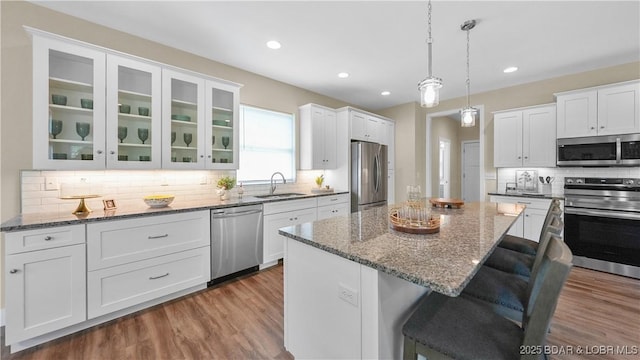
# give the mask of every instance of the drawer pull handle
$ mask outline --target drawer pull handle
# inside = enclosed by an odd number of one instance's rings
[[[148,239],[152,239],[165,238],[169,236],[168,234],[164,234],[162,235],[152,236],[148,236]]]
[[[11,269],[9,272],[12,274],[15,274],[20,271],[17,269]]]
[[[165,277],[169,275],[169,272],[166,273],[166,274],[158,276],[152,277],[154,276],[150,277],[149,276],[149,280],[153,280]]]
[[[329,200],[331,201],[336,201],[339,199],[334,198],[332,199]]]
[[[43,239],[46,241],[49,241],[53,239],[53,237],[51,236],[47,236]]]

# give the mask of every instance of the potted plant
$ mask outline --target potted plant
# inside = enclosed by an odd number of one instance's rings
[[[228,176],[224,176],[219,179],[217,183],[218,189],[219,187],[218,193],[220,196],[221,200],[227,200],[230,198],[229,191],[234,187],[236,183],[236,179]]]
[[[317,184],[318,188],[321,188],[324,182],[324,175],[320,175],[315,178],[315,183]]]

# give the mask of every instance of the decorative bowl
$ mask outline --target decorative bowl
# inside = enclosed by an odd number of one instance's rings
[[[154,208],[158,208],[165,207],[172,203],[174,199],[174,195],[148,195],[150,196],[145,196],[143,199],[144,201],[149,207]]]
[[[228,120],[213,120],[213,125],[222,126],[227,126],[227,127],[231,126],[231,122]]]
[[[119,112],[122,113],[129,114],[130,112],[130,105],[125,104],[121,104],[120,106],[119,104]]]
[[[52,103],[56,105],[61,105],[66,106],[67,102],[67,97],[63,95],[53,94],[52,95]]]
[[[147,107],[138,107],[138,114],[141,116],[149,116],[149,108]]]
[[[190,121],[191,119],[191,117],[187,115],[181,115],[173,114],[175,115],[171,115],[171,119],[175,120],[186,121]]]

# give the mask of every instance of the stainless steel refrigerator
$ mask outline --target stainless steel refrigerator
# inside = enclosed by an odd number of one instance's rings
[[[363,142],[351,142],[351,212],[359,211],[371,207],[385,205],[387,200],[387,146],[375,143]]]

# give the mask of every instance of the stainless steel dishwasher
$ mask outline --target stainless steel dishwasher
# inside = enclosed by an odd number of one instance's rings
[[[212,282],[225,276],[249,269],[255,268],[262,263],[263,255],[263,226],[262,205],[253,205],[211,210],[211,278]]]

